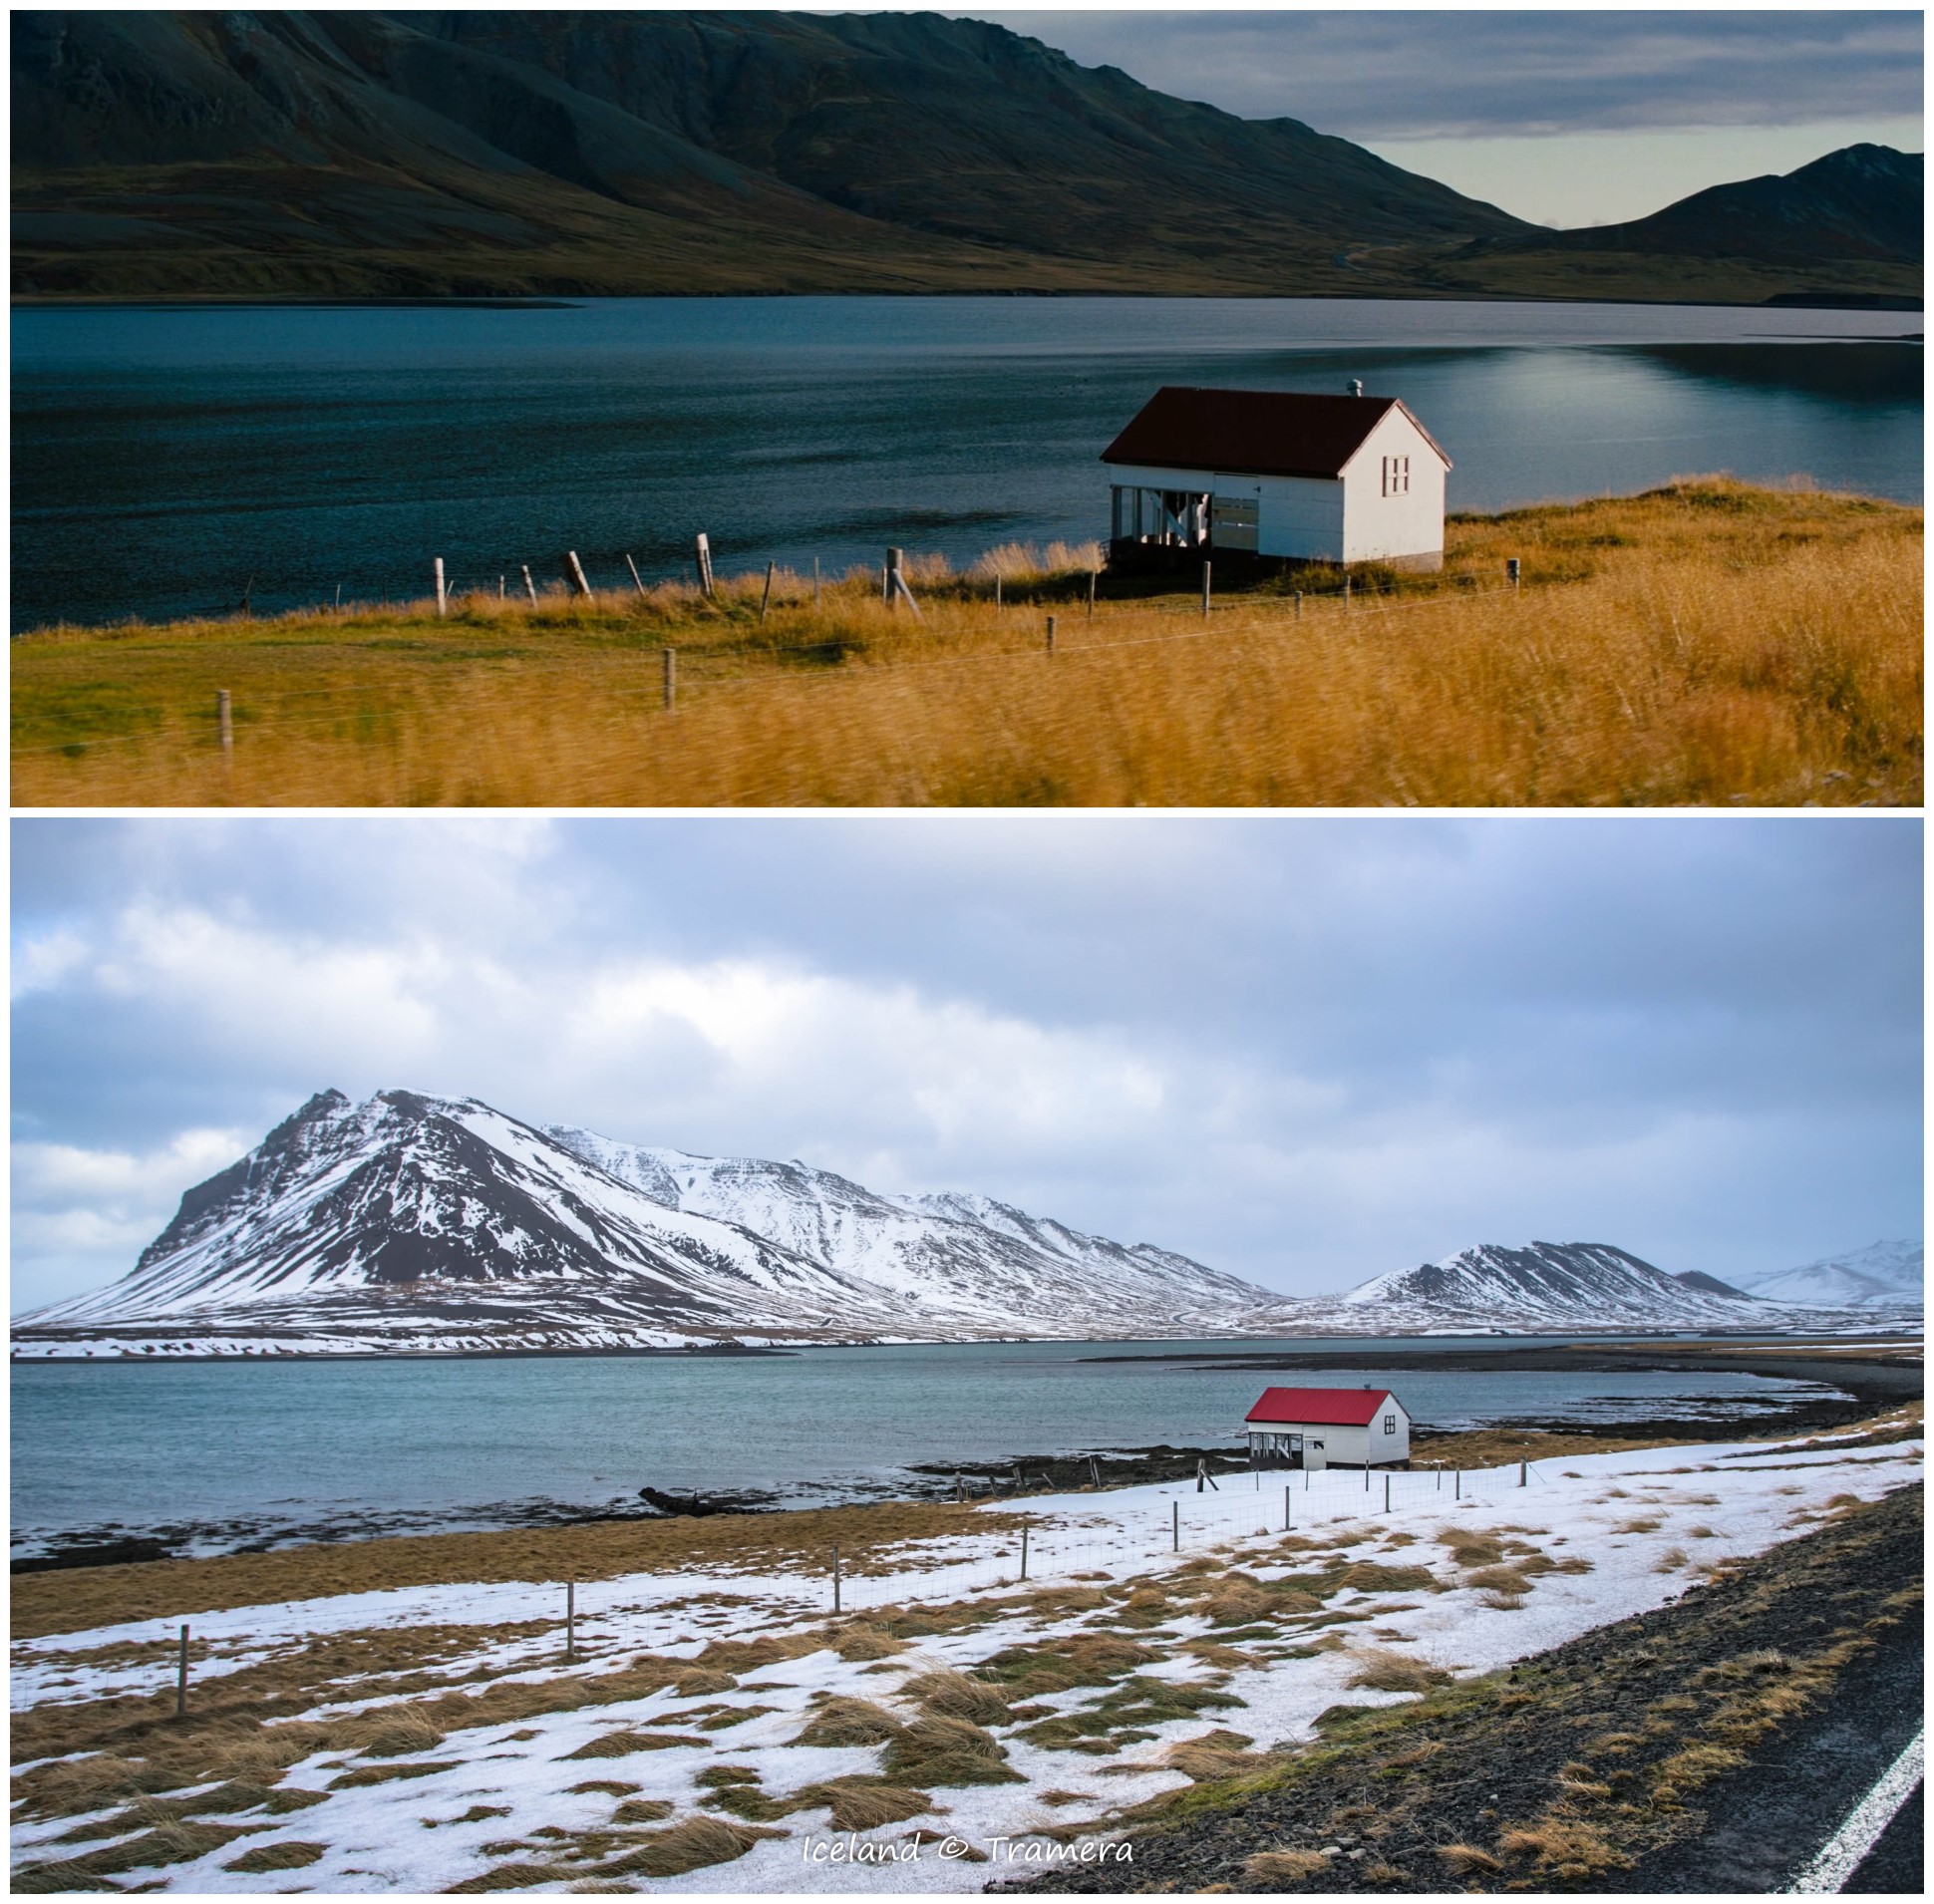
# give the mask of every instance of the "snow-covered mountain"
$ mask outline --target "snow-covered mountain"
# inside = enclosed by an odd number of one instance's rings
[[[1123,1245],[973,1194],[892,1197],[799,1161],[709,1157],[613,1140],[576,1126],[529,1126],[483,1104],[386,1091],[357,1106],[333,1090],[314,1097],[241,1160],[183,1195],[177,1214],[120,1282],[15,1320],[14,1354],[472,1351],[559,1351],[794,1341],[1150,1338],[1809,1326],[1871,1313],[1871,1288],[1918,1286],[1919,1246],[1890,1243],[1740,1291],[1699,1271],[1671,1274],[1604,1244],[1477,1245],[1444,1261],[1376,1278],[1338,1297],[1289,1299],[1149,1244]]]
[[[581,1130],[543,1132],[482,1105],[387,1091],[358,1106],[333,1090],[314,1097],[240,1161],[186,1193],[174,1218],[120,1282],[16,1320],[15,1353],[71,1353],[84,1342],[226,1353],[257,1349],[553,1349],[696,1345],[721,1341],[1227,1334],[1282,1327],[1295,1313],[1290,1301],[1152,1248],[1129,1249],[996,1206],[925,1211],[801,1164],[703,1158],[618,1144]]]
[[[1920,1307],[1924,1297],[1924,1248],[1921,1242],[1902,1239],[1878,1241],[1855,1251],[1785,1270],[1741,1278],[1742,1285],[1755,1295],[1776,1301],[1835,1307],[1887,1308]]]
[[[1701,1283],[1684,1281],[1613,1246],[1584,1243],[1560,1244],[1534,1241],[1520,1247],[1478,1244],[1442,1261],[1377,1277],[1350,1291],[1342,1302],[1354,1312],[1372,1311],[1393,1321],[1423,1317],[1447,1324],[1526,1329],[1635,1326],[1652,1329],[1742,1325],[1756,1321],[1765,1306],[1744,1295],[1719,1293]]]
[[[578,1128],[550,1126],[546,1136],[667,1206],[732,1223],[910,1305],[921,1317],[950,1319],[992,1334],[1090,1334],[1109,1316],[1134,1333],[1184,1334],[1279,1326],[1292,1318],[1296,1303],[1167,1251],[1093,1237],[985,1197],[954,1194],[897,1199],[798,1161],[702,1157],[671,1149],[619,1143]]]

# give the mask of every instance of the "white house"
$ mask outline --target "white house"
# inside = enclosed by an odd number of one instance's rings
[[[1316,1468],[1335,1466],[1362,1467],[1399,1464],[1409,1460],[1411,1420],[1403,1404],[1390,1392],[1378,1389],[1268,1388],[1244,1420],[1252,1465]]]
[[[1350,396],[1166,386],[1158,390],[1102,455],[1113,481],[1111,560],[1126,564],[1160,547],[1209,556],[1218,549],[1295,560],[1348,564],[1375,561],[1407,568],[1436,569],[1443,564],[1446,478],[1452,463],[1400,399],[1362,395],[1358,384]]]

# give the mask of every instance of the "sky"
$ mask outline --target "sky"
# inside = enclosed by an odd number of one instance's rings
[[[689,1151],[805,1159],[888,1192],[976,1189],[1120,1242],[1150,1241],[1291,1294],[1323,1294],[1480,1242],[1611,1242],[1673,1272],[1765,1273],[1921,1229],[1920,824],[1912,819],[1730,817],[965,815],[640,818],[18,819],[12,826],[13,1306],[20,1311],[125,1274],[188,1187],[235,1159],[315,1091],[407,1088]]]
[[[1923,19],[1919,8],[1888,11],[1390,10],[1094,10],[971,14],[1037,37],[1086,65],[1116,65],[1148,87],[1253,119],[1290,116],[1532,221],[1573,227],[1640,217],[1708,185],[1791,168],[1862,141],[1923,150]]]

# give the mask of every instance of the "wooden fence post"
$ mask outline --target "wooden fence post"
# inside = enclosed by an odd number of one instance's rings
[[[1098,571],[1091,570],[1088,583],[1087,608],[1088,617],[1092,620],[1095,613],[1098,576]]]
[[[1304,595],[1302,590],[1294,591],[1294,618],[1298,620],[1302,619]]]
[[[1285,1532],[1290,1531],[1292,1523],[1291,1508],[1292,1486],[1286,1483],[1285,1488],[1285,1513],[1284,1528]]]
[[[1519,589],[1521,584],[1521,567],[1519,558],[1513,557],[1506,560],[1507,575],[1510,585],[1514,591]]]
[[[1201,588],[1201,612],[1205,621],[1210,618],[1211,606],[1211,563],[1206,559],[1202,565]]]
[[[1343,579],[1342,595],[1344,607],[1346,611],[1352,607],[1352,579],[1347,572]]]
[[[1057,625],[1057,618],[1051,615],[1046,618],[1046,653],[1051,657],[1055,654]]]
[[[632,555],[627,551],[625,557],[629,569],[638,592],[642,596],[646,595],[647,591]]]
[[[1453,1499],[1461,1500],[1461,1473],[1460,1468],[1453,1472]]]
[[[662,700],[664,712],[673,712],[676,704],[677,675],[676,670],[677,665],[675,648],[667,647],[662,650]]]
[[[183,1624],[179,1629],[175,1712],[177,1718],[185,1716],[187,1695],[189,1627]]]
[[[1003,576],[997,571],[995,578],[994,606],[997,617],[1001,615],[1004,607],[1003,592]]]
[[[772,594],[776,565],[775,561],[769,560],[766,573],[764,590],[759,612],[759,619],[762,624],[766,620]]]
[[[819,559],[816,555],[813,559],[813,605],[815,612],[819,610],[821,599],[821,589],[820,566]]]
[[[232,761],[233,743],[232,707],[230,690],[220,689],[216,691],[216,714],[219,743],[225,763]]]
[[[506,599],[506,575],[500,571],[499,578],[499,601]]]
[[[1021,1533],[1021,1554],[1020,1581],[1025,1582],[1028,1577],[1029,1527],[1024,1523]]]
[[[439,556],[434,559],[435,587],[440,618],[447,616],[448,600],[445,561],[443,557]]]
[[[1179,1501],[1171,1501],[1171,1532],[1172,1550],[1179,1552]]]
[[[1524,1487],[1528,1485],[1528,1461],[1521,1461],[1519,1486]]]
[[[708,535],[704,532],[699,532],[696,537],[696,562],[701,593],[709,600],[715,593],[713,567]]]
[[[841,1582],[840,1555],[838,1546],[834,1545],[831,1550],[833,1605],[832,1610],[836,1616],[841,1610]]]
[[[521,570],[526,591],[532,608],[536,608],[538,604],[538,598],[531,572],[528,564],[520,564]]]
[[[567,1663],[574,1662],[574,1580],[567,1581],[566,1622],[566,1645],[565,1658]]]
[[[1387,1472],[1385,1476],[1384,1505],[1386,1515],[1390,1511],[1391,1503],[1391,1477]]]
[[[587,600],[595,600],[593,592],[588,582],[576,551],[567,551],[567,559],[570,576],[576,587]]]

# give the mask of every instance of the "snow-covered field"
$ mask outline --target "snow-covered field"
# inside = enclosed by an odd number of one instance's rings
[[[792,1744],[829,1698],[866,1700],[909,1722],[920,1709],[901,1687],[941,1668],[971,1673],[1004,1652],[1111,1636],[1145,1648],[1131,1672],[1140,1684],[1212,1691],[1235,1703],[1157,1722],[1088,1752],[1027,1738],[1046,1718],[1088,1714],[1123,1681],[1026,1694],[1019,1723],[992,1727],[1018,1783],[931,1786],[928,1811],[855,1835],[832,1831],[823,1805],[785,1813],[744,1855],[668,1877],[625,1876],[623,1887],[690,1892],[968,1891],[1071,1851],[1040,1832],[1092,1820],[1104,1843],[1113,1810],[1188,1781],[1166,1758],[1177,1745],[1221,1732],[1259,1748],[1310,1739],[1317,1715],[1341,1701],[1386,1704],[1412,1695],[1351,1688],[1367,1659],[1395,1655],[1459,1675],[1485,1672],[1682,1595],[1706,1568],[1765,1551],[1855,1499],[1866,1501],[1921,1477],[1923,1443],[1842,1446],[1830,1434],[1780,1443],[1695,1445],[1585,1456],[1455,1478],[1423,1473],[1384,1475],[1244,1476],[1212,1495],[1173,1485],[1030,1498],[1029,1581],[1021,1584],[1018,1542],[1000,1529],[924,1543],[902,1571],[842,1583],[842,1613],[973,1607],[985,1620],[945,1613],[887,1657],[842,1658],[828,1644],[751,1671],[697,1702],[674,1689],[452,1733],[424,1750],[363,1759],[337,1745],[290,1766],[282,1784],[326,1795],[296,1815],[223,1814],[258,1830],[190,1860],[131,1871],[119,1881],[188,1893],[277,1890],[435,1892],[507,1864],[549,1865],[558,1875],[533,1887],[561,1892],[611,1858],[618,1805],[663,1801],[662,1828],[717,1802],[700,1773],[743,1766],[775,1800],[831,1778],[878,1773],[880,1747]],[[189,1623],[211,1655],[194,1668],[202,1685],[320,1635],[446,1627],[496,1628],[448,1667],[465,1690],[621,1668],[640,1654],[694,1661],[710,1642],[825,1631],[830,1611],[828,1580],[714,1572],[636,1574],[578,1589],[580,1664],[561,1663],[561,1590],[545,1584],[449,1585],[198,1614]],[[174,1626],[149,1622],[15,1644],[13,1709],[159,1690],[169,1664],[156,1648],[131,1664],[77,1656],[171,1638]],[[78,1856],[115,1839],[74,1837],[106,1812],[15,1823],[16,1864]],[[1332,1584],[1264,1615],[1231,1614],[1247,1586],[1316,1571]],[[287,1841],[320,1848],[306,1867],[251,1874],[227,1869],[239,1854]],[[571,1755],[609,1735],[638,1731],[685,1742],[588,1757]],[[1403,1585],[1335,1579],[1352,1562],[1427,1573]],[[1129,1582],[1158,1610],[1137,1622],[1120,1584]],[[346,1768],[390,1767],[387,1783],[344,1783]],[[352,1698],[299,1717],[330,1718],[360,1710]],[[515,1622],[551,1623],[537,1634],[504,1637]],[[447,1766],[423,1776],[394,1775],[417,1763]]]

